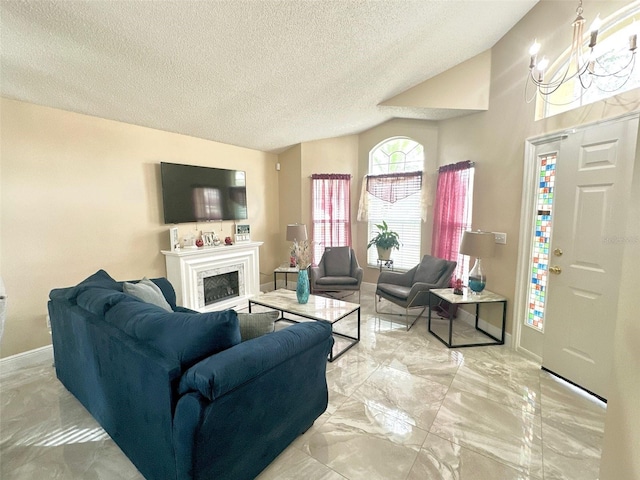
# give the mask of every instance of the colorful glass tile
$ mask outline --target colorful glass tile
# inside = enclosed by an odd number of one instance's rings
[[[540,157],[539,178],[539,186],[537,194],[537,208],[535,220],[535,234],[533,242],[529,291],[529,305],[528,314],[525,320],[525,324],[541,331],[543,330],[546,295],[546,288],[548,277],[549,255],[549,246],[551,237],[556,165],[556,154],[551,154]]]

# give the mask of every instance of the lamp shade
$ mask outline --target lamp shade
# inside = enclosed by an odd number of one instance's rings
[[[287,234],[286,241],[303,241],[307,240],[307,232],[306,225],[302,224],[288,224],[287,227]]]
[[[464,231],[460,247],[460,253],[477,258],[488,258],[493,256],[495,243],[495,238],[494,234],[490,232],[474,231]]]

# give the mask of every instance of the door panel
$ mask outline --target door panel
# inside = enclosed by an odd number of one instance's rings
[[[624,237],[626,207],[634,164],[638,119],[632,118],[590,127],[571,134],[562,142],[557,162],[556,185],[551,251],[562,250],[562,255],[552,257],[550,270],[557,273],[550,275],[543,345],[543,366],[565,378],[606,399],[613,356],[613,336],[616,320],[622,253],[621,247],[609,239]]]

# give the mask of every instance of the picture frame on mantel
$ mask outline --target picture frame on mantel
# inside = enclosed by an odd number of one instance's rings
[[[178,233],[178,229],[177,227],[173,227],[169,229],[171,251],[175,251],[179,249],[180,247],[179,237]]]
[[[246,242],[250,241],[250,224],[235,224],[235,228],[234,237],[235,243]]]

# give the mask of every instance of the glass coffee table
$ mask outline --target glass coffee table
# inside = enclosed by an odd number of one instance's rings
[[[325,321],[331,324],[332,332],[335,342],[328,358],[329,362],[333,362],[360,341],[360,305],[326,297],[314,295],[309,295],[308,303],[304,304],[298,303],[295,290],[280,289],[249,298],[248,307],[250,313],[253,305],[258,305],[281,312],[278,321],[297,323],[301,321],[284,316],[288,314],[316,321]],[[355,336],[335,331],[334,326],[339,322],[351,315],[357,315],[357,335]]]

